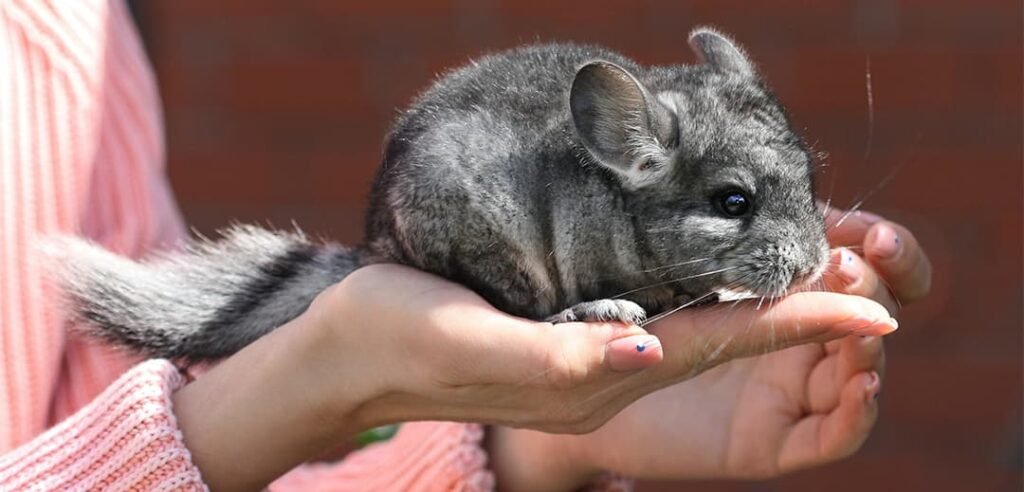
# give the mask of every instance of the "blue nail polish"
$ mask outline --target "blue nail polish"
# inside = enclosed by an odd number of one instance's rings
[[[646,348],[647,347],[643,344],[637,344],[636,347],[637,352],[644,352]]]

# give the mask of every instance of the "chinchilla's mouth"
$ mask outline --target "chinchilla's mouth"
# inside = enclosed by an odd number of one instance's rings
[[[828,265],[825,263],[818,266],[812,271],[806,274],[796,276],[787,287],[779,289],[773,289],[769,292],[760,293],[753,289],[749,288],[721,288],[714,290],[716,291],[719,302],[727,302],[751,299],[776,298],[803,291],[815,290],[823,276],[824,272]]]

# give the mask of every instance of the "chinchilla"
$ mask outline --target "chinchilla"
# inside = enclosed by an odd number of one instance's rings
[[[199,241],[185,250],[134,262],[77,239],[65,243],[62,281],[76,316],[92,325],[93,335],[147,354],[189,363],[226,357],[303,312],[316,295],[362,265],[389,262],[412,266],[466,285],[502,311],[540,321],[617,320],[640,324],[647,315],[727,292],[774,297],[819,278],[828,258],[823,216],[814,199],[811,156],[745,52],[724,35],[702,27],[691,34],[688,42],[700,59],[700,64],[646,67],[600,47],[569,44],[532,45],[486,56],[442,76],[398,118],[390,134],[370,198],[364,242],[358,249],[310,241],[301,234],[236,226],[217,241]]]

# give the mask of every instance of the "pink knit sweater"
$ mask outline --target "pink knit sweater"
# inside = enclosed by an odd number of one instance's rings
[[[184,238],[181,222],[164,179],[161,118],[155,84],[125,7],[117,0],[0,0],[0,490],[191,490],[206,489],[176,426],[169,395],[185,381],[167,360],[152,360],[139,364],[72,335],[56,308],[52,288],[44,283],[43,266],[36,248],[40,237],[55,233],[82,233],[116,252],[134,256]],[[273,484],[273,490],[378,490],[382,489],[481,490],[493,488],[493,476],[486,470],[480,426],[448,423],[404,424],[396,438],[348,456],[342,463],[301,467]]]

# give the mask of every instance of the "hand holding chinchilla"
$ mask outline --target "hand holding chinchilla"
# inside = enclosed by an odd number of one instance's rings
[[[681,312],[645,329],[633,325],[656,313],[728,293],[776,297],[818,279],[829,258],[823,218],[813,199],[810,158],[744,53],[727,38],[708,30],[697,30],[690,42],[704,63],[694,66],[642,67],[617,54],[598,48],[562,44],[528,47],[486,57],[444,76],[402,115],[390,135],[371,201],[365,244],[357,249],[313,244],[301,236],[239,227],[221,240],[142,263],[131,262],[82,243],[66,243],[67,288],[79,316],[93,323],[98,336],[149,354],[192,362],[233,356],[175,396],[183,432],[205,477],[231,488],[258,486],[350,433],[381,423],[428,419],[473,421],[561,432],[592,431],[635,399],[729,360],[797,344],[829,341],[851,333],[880,336],[896,328],[885,308],[865,298],[829,293],[797,293],[760,310],[752,303]],[[526,468],[509,465],[509,449],[544,449],[546,457],[560,448],[586,464],[558,477],[590,475],[596,467],[666,476],[664,470],[637,470],[610,456],[588,456],[566,440],[551,446],[502,430],[491,441],[498,474],[512,482]],[[841,412],[833,421],[857,424],[837,429],[841,450],[799,456],[765,475],[836,458],[864,437],[873,417],[872,402],[830,397],[814,411]],[[843,381],[801,381],[852,394],[878,390],[877,378],[864,382],[880,365],[880,344],[832,351],[862,356]],[[649,427],[652,407],[639,405],[632,418],[616,428],[639,433]],[[721,387],[738,388],[760,371],[739,368]],[[759,408],[744,401],[707,399],[743,411]],[[763,464],[773,457],[752,447],[740,447]],[[693,473],[736,477],[734,467]],[[414,270],[380,263],[398,263],[445,277],[455,284]],[[819,449],[810,440],[794,444],[796,450]],[[265,405],[268,388],[284,403]],[[696,402],[705,394],[699,389],[683,396]],[[756,435],[790,428],[752,429]],[[625,446],[642,457],[645,446]],[[765,355],[748,361],[772,363]]]

